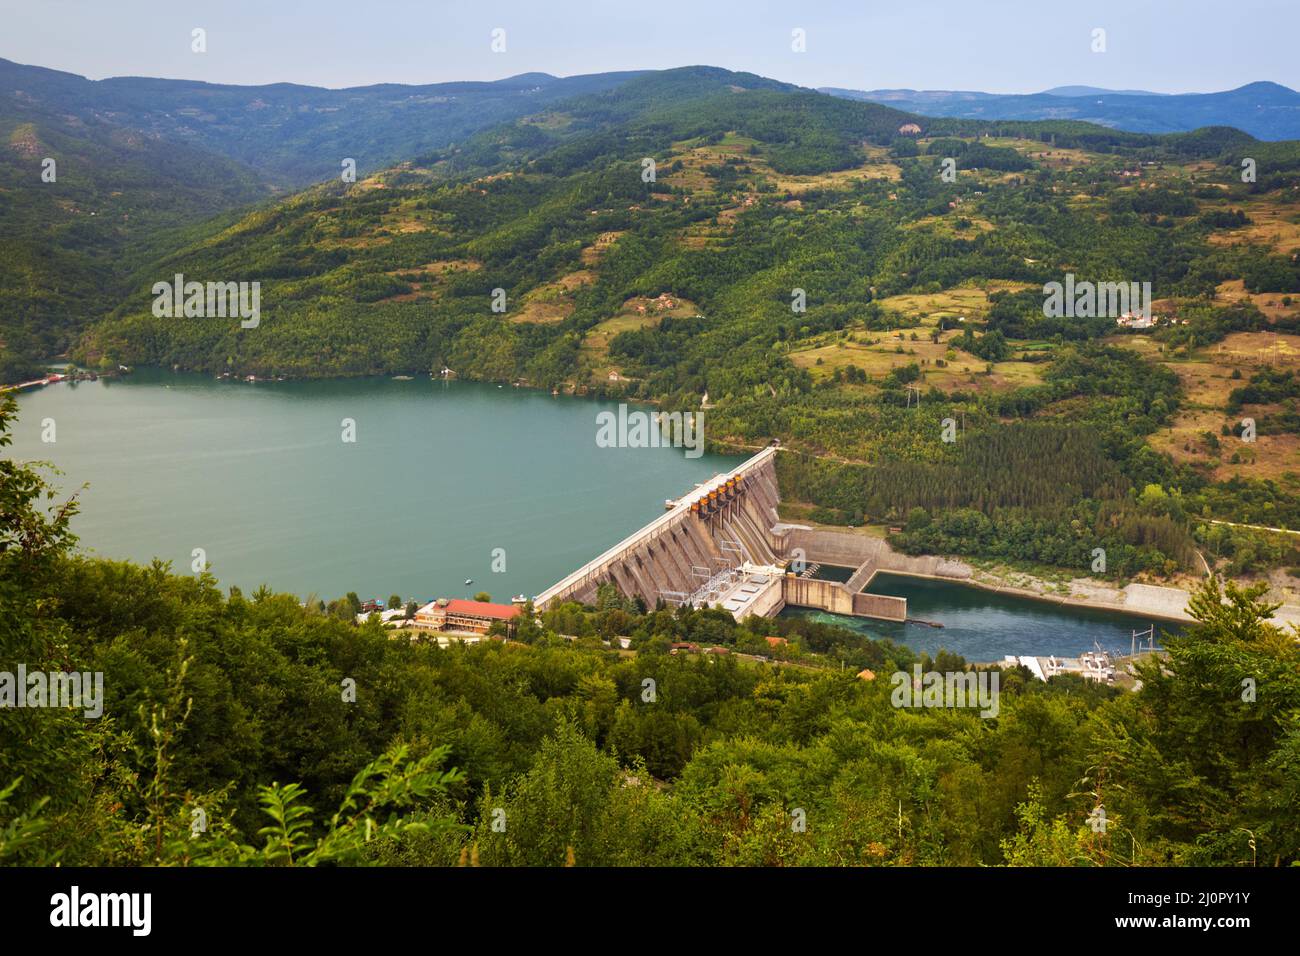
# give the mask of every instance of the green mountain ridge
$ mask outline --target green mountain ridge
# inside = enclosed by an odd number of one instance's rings
[[[311,311],[315,321],[357,341],[356,357],[386,332],[383,318],[366,330],[334,313],[389,312],[382,302],[410,290],[390,273],[461,252],[506,266],[501,281],[520,294],[576,265],[582,242],[632,222],[635,210],[577,209],[591,200],[625,200],[630,206],[654,192],[640,177],[640,159],[670,151],[679,140],[719,138],[734,130],[764,144],[764,162],[781,174],[810,175],[848,168],[859,162],[862,142],[889,143],[913,116],[870,104],[850,104],[756,76],[694,66],[630,80],[617,89],[561,102],[555,109],[477,133],[461,144],[422,156],[352,186],[339,182],[322,184],[251,215],[141,272],[138,293],[116,312],[130,326],[149,301],[147,292],[160,275],[222,276],[227,281],[285,282],[279,302]],[[163,325],[155,343],[170,335],[197,336],[217,349],[198,367],[218,371],[232,365],[268,373],[272,367],[248,359],[244,346],[273,348],[282,360],[292,348],[303,348],[300,359],[275,368],[289,374],[426,369],[449,356],[424,350],[338,366],[299,335],[275,348],[270,342],[283,332],[269,327],[260,346],[251,338],[236,346],[219,327]],[[407,208],[413,213],[400,234],[375,236],[382,251],[357,232],[351,216],[399,218]],[[530,261],[544,230],[562,221],[572,236],[543,263]],[[138,352],[128,345],[114,354],[141,361],[191,366],[194,355]],[[463,201],[479,192],[477,178],[490,178],[488,208],[476,212]],[[456,208],[441,228],[427,212],[439,195]],[[85,352],[92,358],[102,351],[105,339],[94,335]],[[695,221],[711,214],[703,206],[685,217]],[[533,279],[506,276],[518,266]],[[110,338],[118,328],[116,320],[103,328]],[[341,338],[325,348],[348,350]],[[457,289],[464,288],[464,277],[451,280]]]
[[[636,73],[615,73],[564,78],[532,74],[496,81],[331,90],[287,84],[244,87],[150,78],[115,78],[100,81],[0,59],[0,232],[10,253],[0,267],[0,383],[36,376],[40,361],[66,349],[80,328],[110,312],[130,288],[134,269],[194,240],[188,232],[228,212],[315,181],[338,176],[343,158],[353,158],[362,172],[440,146],[558,98],[617,85]],[[57,160],[57,182],[40,181],[41,161],[48,156]]]
[[[991,133],[1035,137],[1066,146],[1112,152],[1118,162],[1140,157],[1203,159],[1257,145],[1239,130],[1210,129],[1161,137],[1114,131],[1081,123],[985,123],[969,120],[930,120],[874,104],[849,102],[750,75],[692,66],[639,77],[610,90],[562,101],[554,108],[476,133],[463,142],[413,159],[354,185],[327,182],[247,216],[137,273],[137,290],[85,344],[86,357],[267,374],[355,374],[425,370],[457,358],[464,374],[531,381],[548,387],[575,383],[576,346],[564,342],[600,323],[633,294],[674,292],[694,301],[701,293],[666,276],[674,256],[731,272],[730,260],[748,257],[746,223],[772,217],[780,177],[817,177],[921,161],[913,139],[898,130],[917,123],[927,135],[962,137],[986,162],[1025,172],[1042,170],[1007,150],[968,142]],[[159,322],[145,315],[152,283],[179,273],[228,281],[263,281],[268,323],[247,337],[217,324]],[[640,267],[615,279],[612,267],[571,292],[572,314],[557,324],[494,318],[486,298],[497,287],[518,305],[552,293],[546,286],[579,271],[604,233],[631,231],[637,239],[619,246],[639,249]],[[668,170],[692,149],[707,149],[724,141],[744,143],[744,151],[703,174],[708,188],[694,189],[668,178],[664,189],[642,181],[640,163],[649,157]],[[867,175],[857,188],[824,193],[826,210],[867,223],[880,221],[862,211],[891,202],[882,182]],[[751,208],[736,218],[734,235],[711,237],[708,252],[680,240],[733,212],[734,189],[751,188]],[[466,360],[455,341],[472,326],[506,342],[510,361]],[[1001,250],[1002,268],[986,276],[1027,282],[1053,275]],[[893,228],[929,209],[933,196],[906,198],[913,181],[899,173],[904,195]],[[727,387],[692,375],[689,386],[647,385],[643,397]],[[925,284],[901,274],[889,283],[902,292]],[[1123,266],[1114,254],[1094,252],[1113,269]],[[762,170],[735,173],[751,155]],[[448,278],[429,281],[426,266],[444,271]],[[561,362],[530,364],[547,350]],[[957,248],[988,243],[972,233]],[[1261,150],[1282,154],[1287,147],[1258,144]]]
[[[0,271],[0,381],[34,375],[39,360],[66,349],[82,327],[115,310],[120,314],[135,307],[129,294],[181,251],[221,231],[236,210],[312,181],[336,181],[343,158],[354,158],[362,176],[402,161],[444,179],[522,168],[550,176],[666,149],[689,137],[740,130],[764,144],[764,161],[778,174],[814,174],[852,167],[861,143],[885,144],[909,121],[931,132],[967,136],[1030,130],[1025,124],[958,119],[932,120],[870,104],[846,103],[776,80],[704,66],[559,78],[531,73],[496,81],[404,86],[391,83],[336,91],[285,83],[248,87],[131,77],[93,81],[68,73],[0,61],[0,127],[9,142],[0,159],[0,211],[13,253]],[[1107,150],[1149,146],[1144,136],[1065,121],[1051,128],[1078,145]],[[1225,129],[1185,133],[1180,153],[1199,145],[1206,158],[1254,141],[1244,134]],[[64,185],[38,183],[29,151],[64,153]],[[339,258],[307,254],[300,263],[274,266],[301,276]],[[369,277],[356,301],[371,301],[376,289],[395,286],[386,278]],[[249,270],[228,262],[222,268],[242,275]]]
[[[633,71],[561,78],[534,73],[487,82],[457,82],[412,86],[391,84],[335,89],[281,83],[257,86],[240,86],[158,78],[118,77],[99,81],[0,59],[0,101],[24,102],[85,121],[97,119],[210,152],[244,164],[276,187],[294,188],[338,176],[342,159],[355,158],[359,171],[369,171],[460,139],[486,126],[527,113],[555,100],[612,87],[640,74]]]

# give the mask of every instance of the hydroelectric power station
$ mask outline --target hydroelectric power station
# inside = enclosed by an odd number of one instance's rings
[[[778,515],[779,492],[775,466],[776,446],[766,448],[731,471],[708,480],[683,497],[666,502],[666,512],[534,598],[537,610],[568,601],[595,603],[598,586],[608,582],[629,598],[640,597],[649,609],[662,602],[669,606],[721,607],[740,619],[750,615],[775,616],[787,605],[815,608],[834,613],[902,622],[906,619],[906,599],[860,592],[876,571],[872,542],[865,537],[782,523]],[[847,564],[857,569],[846,583],[808,577],[807,567],[821,563]]]

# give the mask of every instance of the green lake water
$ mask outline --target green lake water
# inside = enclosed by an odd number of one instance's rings
[[[532,596],[663,512],[664,502],[744,459],[712,455],[689,459],[682,448],[598,448],[596,414],[617,404],[485,384],[417,378],[244,383],[154,370],[141,370],[119,379],[56,384],[21,394],[11,454],[18,459],[47,459],[65,473],[56,480],[66,492],[88,482],[74,526],[82,547],[106,557],[171,561],[175,571],[190,573],[193,549],[204,548],[213,575],[247,591],[265,582],[278,591],[332,598],[355,590],[362,598],[464,596],[484,589],[499,601],[521,593]],[[356,421],[356,443],[342,441],[344,418]],[[42,421],[54,420],[56,442],[41,442]],[[504,550],[505,572],[493,572],[494,549]]]

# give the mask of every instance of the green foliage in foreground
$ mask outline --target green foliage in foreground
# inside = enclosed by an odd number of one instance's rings
[[[29,467],[0,461],[0,671],[103,671],[104,716],[86,720],[78,709],[0,709],[0,861],[12,864],[169,865],[457,864],[508,865],[928,865],[1289,864],[1300,858],[1300,653],[1251,593],[1209,584],[1192,605],[1199,622],[1168,642],[1168,658],[1143,665],[1136,694],[1059,677],[1045,686],[1016,669],[1002,671],[998,716],[984,720],[973,710],[896,708],[889,674],[914,662],[907,650],[801,621],[737,623],[714,611],[643,612],[606,593],[597,608],[561,607],[520,628],[521,641],[439,650],[304,608],[287,594],[221,595],[212,579],[74,556],[66,524],[70,512]],[[745,650],[770,626],[782,633],[802,666],[741,660],[739,654],[667,654],[674,639]],[[830,666],[836,659],[873,662],[875,681]],[[943,654],[922,667],[961,671],[965,662]],[[632,652],[606,649],[600,637],[630,635]],[[1104,834],[1086,824],[1099,805],[1106,810]],[[14,403],[0,404],[2,436]]]

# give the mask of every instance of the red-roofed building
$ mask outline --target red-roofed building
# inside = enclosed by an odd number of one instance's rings
[[[440,598],[418,609],[414,619],[415,626],[437,631],[486,634],[494,622],[500,621],[506,624],[509,633],[513,633],[521,609],[517,606],[505,605],[461,599]]]

